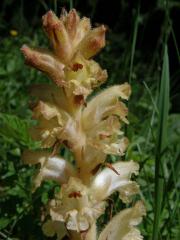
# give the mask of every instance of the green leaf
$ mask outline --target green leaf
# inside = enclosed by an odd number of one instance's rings
[[[8,218],[2,218],[4,217],[0,218],[0,230],[5,229],[3,228],[7,228],[5,227],[12,221]]]
[[[33,148],[37,146],[38,144],[32,140],[29,134],[28,130],[30,126],[30,122],[29,124],[28,121],[20,118],[14,115],[0,113],[0,135],[4,137],[6,140],[7,141],[13,143],[31,148]]]
[[[41,198],[41,200],[44,205],[48,203],[49,199],[49,197],[48,192],[43,192]]]
[[[15,187],[10,188],[7,192],[8,195],[11,196],[19,196],[17,197],[22,198],[26,199],[27,198],[27,194],[24,188],[19,186],[20,185],[16,185]]]

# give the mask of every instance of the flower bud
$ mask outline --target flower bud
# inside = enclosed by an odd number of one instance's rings
[[[62,21],[59,20],[55,14],[51,11],[48,11],[42,18],[43,22],[43,26],[52,44],[54,51],[55,55],[57,55],[60,61],[64,63],[67,63],[70,59],[72,56],[72,47],[69,36],[65,27]]]
[[[64,66],[56,57],[46,51],[41,50],[37,50],[27,47],[29,46],[23,45],[21,49],[25,57],[25,60],[27,64],[34,67],[48,75],[58,86],[61,86],[65,84],[64,79],[64,74],[63,70]]]
[[[79,46],[79,50],[83,55],[84,57],[88,59],[92,57],[98,53],[105,45],[105,35],[106,29],[103,25],[90,31],[89,32],[86,36],[82,41]]]

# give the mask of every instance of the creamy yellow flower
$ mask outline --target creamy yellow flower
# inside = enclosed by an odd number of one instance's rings
[[[70,66],[66,66],[64,69],[64,72],[67,85],[66,90],[68,96],[70,96],[73,94],[77,96],[81,96],[85,99],[92,91],[94,88],[102,84],[107,78],[107,71],[100,68],[99,64],[92,60],[86,60],[82,55],[78,54],[74,57],[74,58]]]
[[[135,182],[130,180],[133,173],[138,175],[138,170],[139,168],[137,163],[131,161],[129,162],[118,162],[112,165],[111,169],[107,168],[103,169],[100,173],[97,173],[89,186],[84,185],[79,178],[74,177],[70,177],[69,180],[66,184],[63,184],[60,192],[55,199],[51,201],[50,208],[50,214],[53,222],[60,222],[64,223],[67,229],[71,231],[82,232],[87,232],[89,236],[94,238],[89,238],[96,240],[95,236],[96,236],[95,232],[90,229],[94,224],[100,215],[104,212],[105,206],[105,199],[111,194],[116,191],[119,191],[121,199],[125,202],[129,202],[132,195],[136,194],[139,190],[138,186]],[[141,203],[137,203],[134,208],[122,211],[118,216],[117,220],[112,220],[115,225],[115,232],[113,236],[117,235],[116,231],[123,225],[122,229],[126,228],[125,232],[125,236],[139,236],[139,231],[132,226],[139,223],[131,223],[131,221],[140,221],[140,217],[144,214],[143,211],[143,207]],[[112,233],[108,233],[109,229],[107,226],[101,235],[100,234],[100,239],[107,239],[102,236]],[[119,238],[115,237],[109,239],[115,240]],[[118,219],[122,219],[123,223],[122,223]],[[123,235],[123,229],[122,233],[117,233],[122,235]]]
[[[131,200],[131,196],[138,193],[139,192],[139,188],[136,182],[132,181],[131,182],[131,178],[132,174],[138,175],[139,166],[138,164],[132,161],[124,162],[120,161],[122,162],[117,162],[111,165],[111,168],[105,168],[99,173],[95,176],[92,182],[91,187],[91,191],[92,191],[95,198],[99,201],[103,201],[103,200],[108,198],[113,192],[118,191],[119,195],[123,202],[128,202]]]
[[[125,84],[111,87],[103,91],[88,102],[87,105],[76,110],[73,106],[74,106],[62,89],[58,89],[54,86],[42,85],[33,88],[32,95],[40,99],[33,109],[33,117],[38,120],[38,124],[30,130],[34,139],[42,142],[42,147],[47,148],[52,147],[57,143],[59,144],[64,143],[69,147],[74,154],[77,164],[77,166],[80,170],[82,179],[86,181],[85,178],[89,181],[92,174],[98,165],[104,162],[107,154],[123,155],[127,147],[128,143],[127,138],[123,136],[123,132],[120,130],[122,122],[128,123],[126,117],[128,112],[126,107],[119,99],[119,97],[123,99],[128,99],[130,92],[130,87],[126,82]],[[77,74],[75,77],[78,78]]]
[[[114,216],[102,231],[99,236],[97,239],[97,237],[95,224],[93,224],[89,231],[85,232],[83,233],[85,233],[84,237],[80,237],[83,235],[77,235],[75,231],[73,235],[78,237],[67,238],[69,239],[73,239],[73,240],[77,239],[88,240],[142,240],[143,238],[140,232],[137,228],[136,226],[142,221],[142,218],[146,213],[144,205],[142,201],[138,201],[133,207],[120,211],[117,215]],[[63,236],[68,235],[69,235],[65,230],[62,223],[58,221],[48,221],[43,227],[43,229],[44,233],[48,236],[53,236],[56,232],[57,234],[58,240],[61,240]],[[69,232],[73,234],[73,231]]]
[[[140,201],[136,203],[134,207],[123,210],[118,214],[113,217],[112,219],[101,233],[98,239],[99,240],[142,240],[143,238],[140,233],[140,232],[135,226],[139,224],[142,220],[142,218],[145,214],[145,208],[142,202]]]
[[[100,215],[104,212],[105,206],[105,202],[101,201],[97,202],[92,193],[90,192],[88,187],[82,183],[80,179],[78,178],[71,177],[67,184],[63,184],[60,193],[56,198],[56,199],[51,201],[50,214],[53,221],[58,221],[65,222],[67,229],[72,230],[79,232],[83,231],[87,231]]]
[[[47,85],[37,85],[32,88],[31,94],[38,99],[40,99],[35,105],[32,109],[33,111],[33,118],[39,121],[38,122],[37,125],[32,128],[30,132],[33,138],[34,139],[42,142],[42,147],[46,148],[54,146],[57,142],[62,143],[63,141],[71,139],[70,143],[76,141],[75,137],[80,132],[76,130],[78,124],[76,120],[74,120],[73,115],[76,111],[66,95],[62,89],[59,89],[52,85]]]
[[[121,200],[125,203],[130,203],[133,195],[139,193],[139,187],[137,183],[131,180],[132,174],[138,175],[139,165],[133,161],[125,162],[119,161],[113,164],[104,163],[108,154],[123,156],[128,145],[128,141],[122,130],[122,124],[128,124],[127,116],[128,110],[124,102],[129,99],[131,92],[130,84],[126,83],[109,87],[93,97],[88,97],[94,89],[106,81],[107,77],[107,72],[91,59],[105,44],[105,27],[101,26],[93,29],[88,18],[80,18],[74,8],[68,14],[64,9],[59,19],[51,10],[45,14],[42,19],[44,29],[52,45],[52,52],[43,50],[29,48],[25,44],[21,49],[25,57],[26,63],[46,74],[53,81],[52,85],[44,84],[34,85],[31,90],[31,95],[35,98],[35,102],[32,106],[32,117],[38,122],[30,131],[33,138],[41,142],[41,148],[51,148],[51,153],[47,151],[25,151],[23,155],[23,162],[29,164],[39,164],[39,171],[35,179],[35,188],[40,186],[42,181],[50,179],[55,181],[61,186],[61,190],[50,202],[48,210],[51,218],[44,223],[43,232],[49,237],[56,235],[58,240],[67,237],[72,240],[97,240],[96,221],[105,211],[106,199],[113,193],[117,191]],[[99,236],[98,240],[142,240],[139,230],[135,227],[140,221],[145,212],[143,204],[139,202],[133,207],[122,211],[112,219]],[[70,149],[74,157],[75,165],[56,155],[61,143]]]
[[[129,83],[125,83],[121,85],[116,85],[108,88],[103,91],[93,98],[87,105],[83,113],[83,117],[85,124],[85,128],[90,130],[92,126],[96,126],[101,120],[105,119],[109,116],[112,115],[116,115],[124,122],[128,123],[127,119],[126,118],[128,111],[128,110],[123,103],[118,100],[118,98],[122,98],[123,99],[128,100],[129,97],[131,93],[131,89]],[[91,121],[88,120],[91,119]]]
[[[131,92],[130,85],[126,83],[124,84],[110,87],[103,91],[93,98],[87,103],[87,107],[84,108],[82,114],[82,129],[84,130],[86,137],[86,144],[83,149],[82,165],[83,169],[83,176],[91,172],[100,164],[104,161],[107,154],[123,155],[128,145],[128,140],[123,136],[123,132],[119,130],[122,122],[128,123],[126,117],[128,112],[125,106],[118,98],[128,99]]]

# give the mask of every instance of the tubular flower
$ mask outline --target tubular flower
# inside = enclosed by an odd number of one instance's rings
[[[56,196],[56,200],[51,201],[50,215],[54,221],[61,221],[66,223],[66,228],[69,230],[73,230],[78,232],[83,231],[87,231],[90,227],[100,215],[104,212],[105,208],[105,202],[100,201],[99,203],[90,192],[87,186],[84,185],[79,178],[70,178],[68,183],[63,185],[59,196]]]
[[[22,157],[24,163],[32,165],[39,164],[39,170],[34,179],[34,190],[41,185],[42,181],[51,179],[61,186],[61,189],[49,203],[47,209],[49,215],[42,227],[44,234],[50,237],[56,235],[59,240],[66,236],[68,239],[77,240],[128,240],[132,239],[136,240],[143,239],[136,227],[145,213],[142,201],[138,202],[131,208],[122,211],[112,219],[97,238],[96,220],[105,212],[106,200],[113,192],[119,192],[120,199],[125,203],[130,203],[133,196],[139,192],[139,187],[137,183],[131,180],[132,175],[138,175],[139,165],[133,161],[118,161],[112,164],[106,162],[107,155],[112,154],[120,157],[124,155],[129,142],[122,129],[123,124],[128,124],[127,116],[128,110],[125,104],[131,93],[131,88],[128,83],[112,86],[102,91],[93,97],[87,98],[93,91],[97,87],[106,81],[107,77],[106,70],[101,69],[100,65],[91,59],[105,44],[105,27],[101,26],[93,29],[88,18],[81,18],[73,8],[68,14],[64,9],[59,19],[51,10],[42,17],[43,27],[52,45],[52,52],[33,48],[23,45],[22,50],[27,64],[43,72],[52,80],[52,84],[41,84],[33,86],[30,92],[35,101],[32,107],[32,116],[38,123],[30,129],[30,133],[34,140],[40,141],[42,150],[35,151],[25,150]],[[59,150],[63,147],[69,148],[74,158],[74,165],[69,160],[59,156]]]
[[[101,201],[105,199],[110,196],[113,192],[118,191],[119,195],[122,200],[122,201],[126,203],[130,201],[131,199],[130,200],[131,195],[135,194],[139,192],[139,188],[136,182],[130,180],[132,174],[133,174],[137,175],[138,173],[139,168],[138,164],[132,161],[128,161],[130,162],[119,162],[112,164],[111,169],[109,168],[104,168],[100,173],[95,176],[92,182],[91,190],[94,194],[95,198]]]

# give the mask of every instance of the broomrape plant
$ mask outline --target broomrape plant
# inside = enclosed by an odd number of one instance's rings
[[[50,237],[57,235],[57,239],[65,238],[76,240],[80,239],[89,240],[138,240],[143,238],[136,226],[140,223],[145,211],[144,204],[140,200],[132,207],[121,211],[120,213],[113,217],[97,238],[96,220],[105,212],[106,200],[113,192],[118,191],[120,199],[125,203],[129,203],[133,195],[139,193],[139,185],[131,179],[132,174],[138,175],[139,165],[133,161],[119,161],[113,164],[106,163],[106,155],[111,154],[122,156],[127,148],[128,140],[121,129],[123,123],[129,124],[127,118],[128,109],[122,101],[127,100],[131,93],[130,85],[126,83],[109,87],[89,100],[86,99],[93,91],[97,87],[107,80],[107,72],[100,67],[92,58],[105,46],[105,26],[92,28],[89,19],[85,17],[81,19],[73,8],[68,14],[64,9],[59,19],[51,10],[42,17],[44,29],[52,45],[52,52],[30,48],[25,45],[21,49],[25,57],[26,63],[46,74],[54,82],[50,84],[40,84],[32,87],[31,93],[38,101],[33,107],[33,117],[39,123],[31,129],[33,139],[40,141],[43,150],[37,151],[26,150],[23,154],[23,161],[28,164],[40,164],[40,169],[34,181],[35,189],[41,185],[42,181],[49,179],[57,181],[61,189],[50,202],[48,206],[48,212],[50,216],[43,225],[43,233]],[[74,157],[75,164],[59,156],[59,148],[63,145],[70,149]]]

